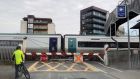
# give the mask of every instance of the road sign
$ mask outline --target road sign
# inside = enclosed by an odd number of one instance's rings
[[[79,54],[75,54],[74,57],[74,62],[77,63],[82,63],[83,61],[83,55]]]
[[[126,5],[119,5],[118,7],[117,5],[116,13],[116,17],[119,18],[126,18]]]

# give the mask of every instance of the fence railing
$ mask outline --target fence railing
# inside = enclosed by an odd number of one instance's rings
[[[128,52],[128,50],[117,50],[119,51],[115,50],[112,50],[108,51],[108,56],[109,66],[112,66],[122,68],[130,68],[130,66],[129,66],[130,64],[132,69],[139,68],[140,68],[140,51],[137,50],[139,49],[133,49],[135,50],[131,49],[131,56],[130,56],[129,56]],[[130,62],[129,59],[129,58],[130,57],[130,58]]]

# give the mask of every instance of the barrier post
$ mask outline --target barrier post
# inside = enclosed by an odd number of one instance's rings
[[[104,47],[104,63],[107,67],[109,64],[108,60],[108,56],[107,52],[109,48],[108,44],[105,44]]]

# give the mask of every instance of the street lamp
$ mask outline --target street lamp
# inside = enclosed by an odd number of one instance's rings
[[[117,18],[121,18],[119,19],[124,18],[128,19],[127,20],[127,24],[128,30],[127,28],[128,34],[128,46],[129,60],[129,68],[131,68],[131,57],[130,44],[130,36],[129,23],[129,4],[127,0],[124,0],[124,4],[120,5],[120,3],[117,8]]]
[[[128,34],[128,47],[129,59],[129,67],[130,69],[132,65],[131,61],[131,57],[130,44],[130,36],[129,23],[129,10],[128,3],[129,5],[128,1],[125,0],[126,10],[126,14],[127,22],[128,30],[127,28]]]

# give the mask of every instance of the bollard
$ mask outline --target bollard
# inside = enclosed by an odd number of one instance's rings
[[[93,58],[93,54],[95,54],[91,52],[89,53],[88,54],[88,60],[92,60]]]
[[[62,51],[61,54],[62,54],[62,58],[65,58],[67,56],[66,52]]]
[[[31,58],[32,60],[36,60],[37,55],[36,52],[33,51],[31,54]]]
[[[49,61],[48,60],[47,54],[44,52],[42,52],[40,57],[40,61],[45,62]]]

